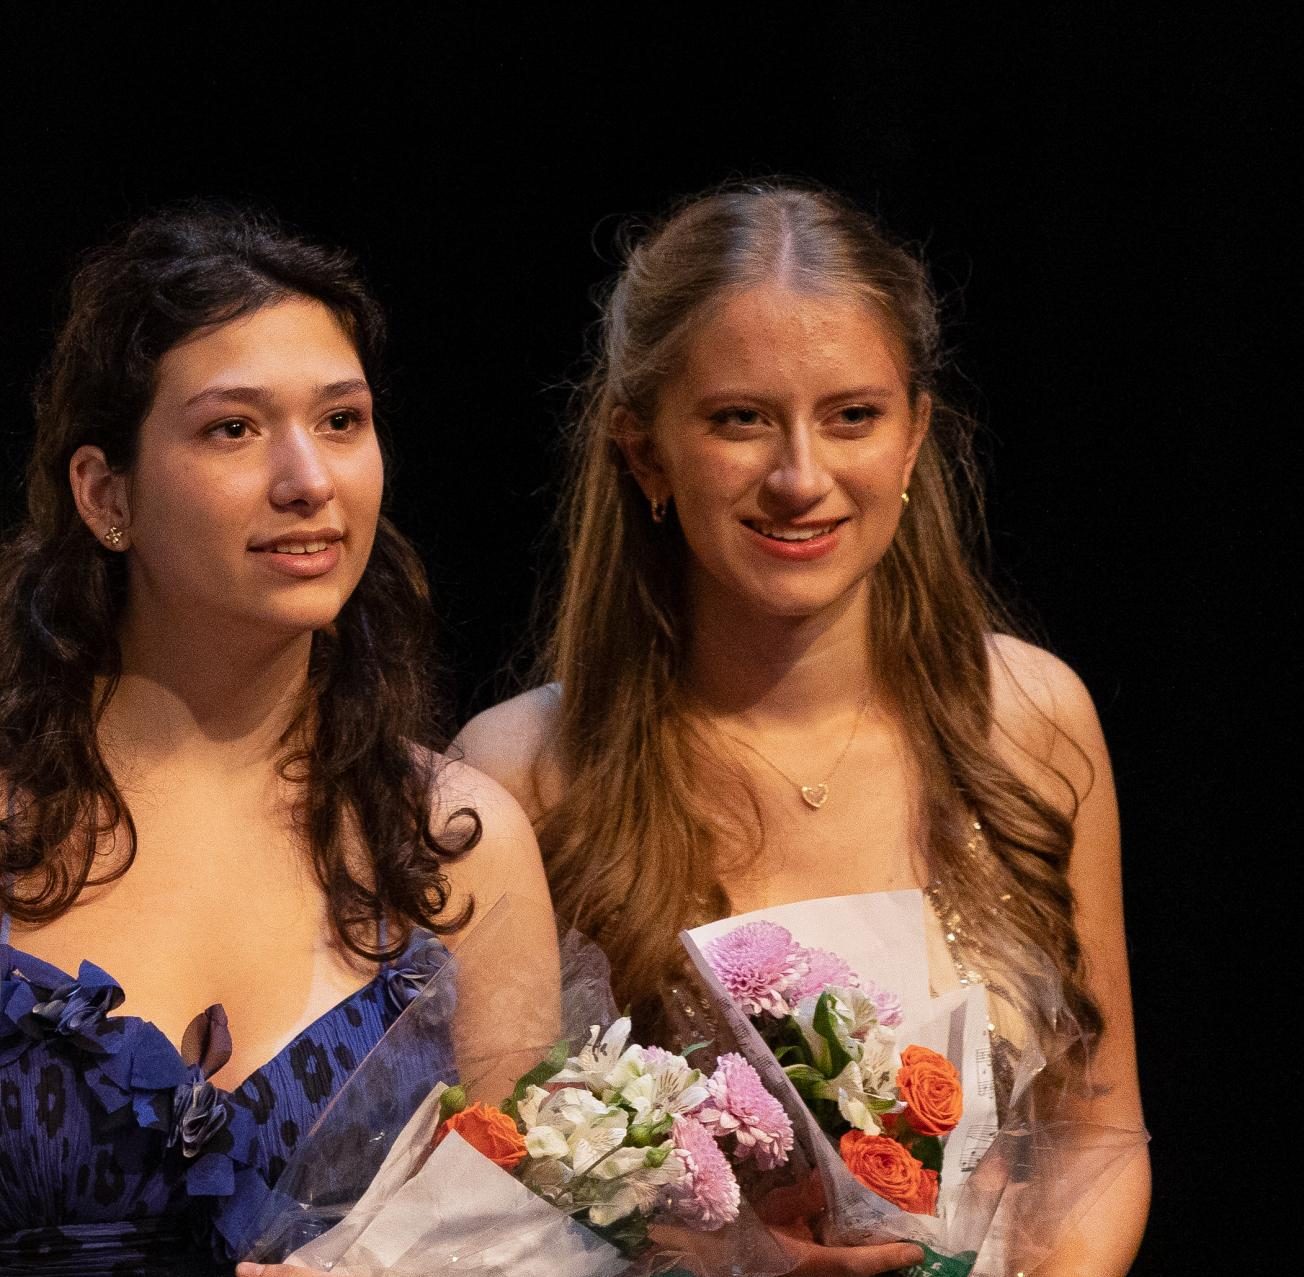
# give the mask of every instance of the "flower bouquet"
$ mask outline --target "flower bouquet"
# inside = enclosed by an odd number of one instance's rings
[[[791,1122],[745,1059],[725,1057],[708,1077],[683,1056],[629,1042],[629,1019],[613,1018],[602,955],[574,941],[564,948],[562,1028],[571,1029],[583,1014],[610,1021],[605,1032],[588,1024],[577,1051],[563,1038],[516,1080],[507,1099],[493,1089],[502,1079],[501,1058],[459,1058],[460,1084],[441,1083],[397,1113],[388,1082],[400,1058],[408,1068],[433,1021],[478,1018],[465,990],[449,987],[455,972],[434,979],[350,1079],[277,1184],[278,1207],[269,1214],[254,1256],[362,1277],[378,1274],[494,1273],[512,1277],[609,1277],[637,1262],[642,1273],[677,1265],[702,1273],[779,1274],[788,1263],[764,1231],[748,1221],[733,1167],[747,1161],[767,1170],[783,1165],[794,1143]],[[686,1254],[679,1240],[684,1229],[714,1234],[714,1260]],[[513,1059],[527,1048],[514,1041]]]
[[[933,998],[930,994],[920,892],[897,892],[805,902],[715,922],[681,936],[703,987],[738,1045],[792,1117],[801,1153],[820,1177],[828,1209],[823,1240],[840,1245],[899,1239],[919,1243],[927,1257],[920,1271],[960,1277],[972,1271],[1007,1180],[992,1163],[976,1174],[998,1133],[985,993],[979,984]],[[821,945],[803,943],[799,936],[821,939]]]

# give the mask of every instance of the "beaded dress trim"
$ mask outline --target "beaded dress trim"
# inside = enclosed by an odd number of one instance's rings
[[[1005,987],[976,968],[974,955],[981,947],[969,931],[965,917],[944,895],[940,882],[934,878],[924,889],[924,893],[941,925],[949,954],[961,987],[979,983],[986,985],[989,999],[989,1017],[987,1026],[992,1056],[991,1061],[996,1091],[999,1120],[1003,1122],[1012,1088],[1019,1051],[1015,1044],[1002,1034],[991,1017],[991,1000],[997,998],[1012,1007],[1016,1005]],[[975,816],[970,817],[970,836],[966,844],[968,854],[976,857],[988,854],[989,846],[981,821]],[[1000,903],[1010,899],[1005,894]]]

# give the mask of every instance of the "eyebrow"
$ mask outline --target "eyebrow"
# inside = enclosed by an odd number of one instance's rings
[[[816,404],[817,409],[841,400],[868,399],[891,399],[893,392],[892,387],[886,386],[868,385],[848,388],[820,398]],[[713,392],[701,398],[700,403],[703,407],[720,406],[746,401],[766,403],[773,402],[772,396],[762,393],[758,395],[755,391],[741,390],[727,390],[720,392]]]
[[[204,389],[185,401],[184,407],[238,403],[251,403],[261,407],[267,407],[274,401],[274,395],[264,387],[243,386],[220,386]],[[365,379],[356,378],[338,381],[317,386],[314,391],[318,400],[325,400],[356,394],[370,393],[370,388]]]

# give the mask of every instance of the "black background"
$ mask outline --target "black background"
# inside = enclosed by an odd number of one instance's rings
[[[16,516],[30,417],[26,397],[57,320],[57,297],[74,254],[141,209],[192,194],[254,200],[361,255],[392,319],[393,511],[431,566],[458,716],[491,702],[506,658],[521,647],[556,491],[556,434],[592,310],[588,291],[610,271],[617,222],[734,175],[795,174],[839,187],[924,247],[948,302],[951,342],[983,423],[999,579],[1094,691],[1113,749],[1124,818],[1129,922],[1143,1081],[1156,1175],[1155,1211],[1137,1274],[1234,1270],[1276,1234],[1288,1183],[1274,1139],[1298,1133],[1298,1065],[1274,1046],[1267,990],[1299,949],[1286,901],[1300,822],[1282,754],[1294,723],[1296,587],[1282,547],[1295,519],[1296,408],[1284,396],[1286,290],[1295,234],[1281,186],[1289,166],[1285,35],[1262,10],[1141,17],[1125,8],[839,4],[572,11],[540,6],[522,19],[485,5],[474,19],[419,6],[371,6],[330,18],[322,5],[144,7],[66,4],[5,12],[0,483],[6,525]]]

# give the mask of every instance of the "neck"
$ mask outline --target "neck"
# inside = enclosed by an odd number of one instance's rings
[[[281,740],[299,705],[307,680],[311,633],[276,635],[224,632],[207,624],[144,625],[129,608],[119,635],[123,672],[99,726],[102,738],[112,754],[136,764],[200,756],[225,769],[267,764],[279,754]]]
[[[871,659],[868,629],[868,580],[819,614],[799,617],[763,616],[732,598],[698,587],[693,592],[693,621],[688,680],[695,698],[708,715],[757,731],[786,724],[826,723],[830,717],[858,712],[871,685]]]

